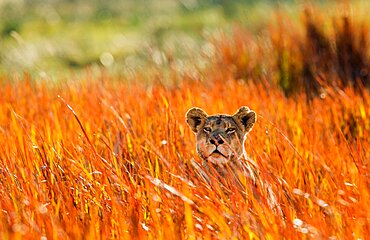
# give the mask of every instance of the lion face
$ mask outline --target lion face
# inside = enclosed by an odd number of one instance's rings
[[[233,159],[238,159],[242,156],[245,137],[247,133],[251,130],[256,120],[256,114],[247,107],[242,107],[233,115],[227,115],[221,114],[208,116],[201,108],[191,108],[186,114],[186,120],[192,131],[196,134],[197,142],[196,144],[197,152],[201,158],[215,164],[224,164]]]

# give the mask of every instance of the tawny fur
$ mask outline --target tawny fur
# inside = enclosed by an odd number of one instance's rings
[[[282,214],[270,184],[266,181],[262,181],[259,174],[259,170],[256,164],[250,160],[245,151],[244,147],[246,136],[252,129],[257,119],[256,113],[243,105],[234,115],[221,114],[213,115],[209,115],[203,110],[199,108],[190,108],[186,114],[186,121],[191,129],[196,135],[196,149],[198,154],[203,161],[203,166],[206,170],[202,172],[202,176],[208,181],[210,181],[210,176],[214,176],[214,170],[217,174],[219,183],[225,179],[234,186],[238,186],[241,191],[245,191],[245,187],[240,180],[240,176],[245,176],[252,184],[252,192],[254,193],[257,187],[265,189],[268,205],[280,215]],[[256,196],[259,194],[254,194]]]

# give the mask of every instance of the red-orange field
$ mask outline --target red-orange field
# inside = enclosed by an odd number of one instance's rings
[[[309,102],[302,96],[287,98],[275,87],[233,80],[203,82],[186,80],[175,86],[129,84],[119,83],[107,77],[95,78],[87,77],[78,82],[54,87],[22,81],[10,83],[3,82],[0,91],[0,239],[248,239],[367,239],[370,235],[370,181],[369,177],[370,143],[370,97],[365,89],[361,97],[350,88],[335,93],[328,90],[326,94]],[[271,183],[284,214],[280,216],[268,207],[264,189],[260,189],[260,197],[250,194],[244,197],[236,191],[226,196],[217,184],[210,185],[199,177],[199,159],[195,151],[195,137],[185,122],[184,116],[188,108],[195,106],[201,107],[210,114],[219,113],[233,113],[244,104],[258,113],[258,121],[246,141],[246,151],[260,168],[261,178]],[[245,180],[245,191],[250,193],[250,185]]]

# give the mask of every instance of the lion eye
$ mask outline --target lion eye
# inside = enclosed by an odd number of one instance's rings
[[[226,131],[226,133],[231,134],[235,132],[235,128],[227,128]]]
[[[206,133],[210,133],[211,132],[211,128],[209,127],[205,127],[204,130]]]

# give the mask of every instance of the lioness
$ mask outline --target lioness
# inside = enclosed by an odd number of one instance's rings
[[[256,113],[243,105],[234,115],[228,115],[220,114],[208,116],[201,108],[191,108],[186,114],[186,120],[191,129],[196,135],[197,141],[196,145],[197,152],[204,161],[205,164],[211,163],[220,167],[224,164],[237,161],[244,155],[244,143],[247,133],[249,133],[256,121]]]
[[[209,115],[200,108],[190,108],[186,114],[186,121],[192,130],[196,135],[196,149],[198,154],[203,160],[203,165],[208,171],[203,173],[209,182],[209,175],[213,173],[208,170],[215,169],[219,174],[219,180],[227,180],[233,185],[239,185],[239,189],[244,190],[240,180],[240,176],[245,176],[251,180],[253,187],[252,191],[255,193],[257,188],[265,192],[269,206],[281,215],[281,210],[277,203],[275,194],[273,192],[270,184],[266,181],[262,181],[260,177],[258,168],[248,157],[245,152],[244,143],[247,135],[253,127],[257,118],[256,113],[244,105],[233,115],[220,114],[214,115]],[[259,194],[253,194],[258,197]]]

